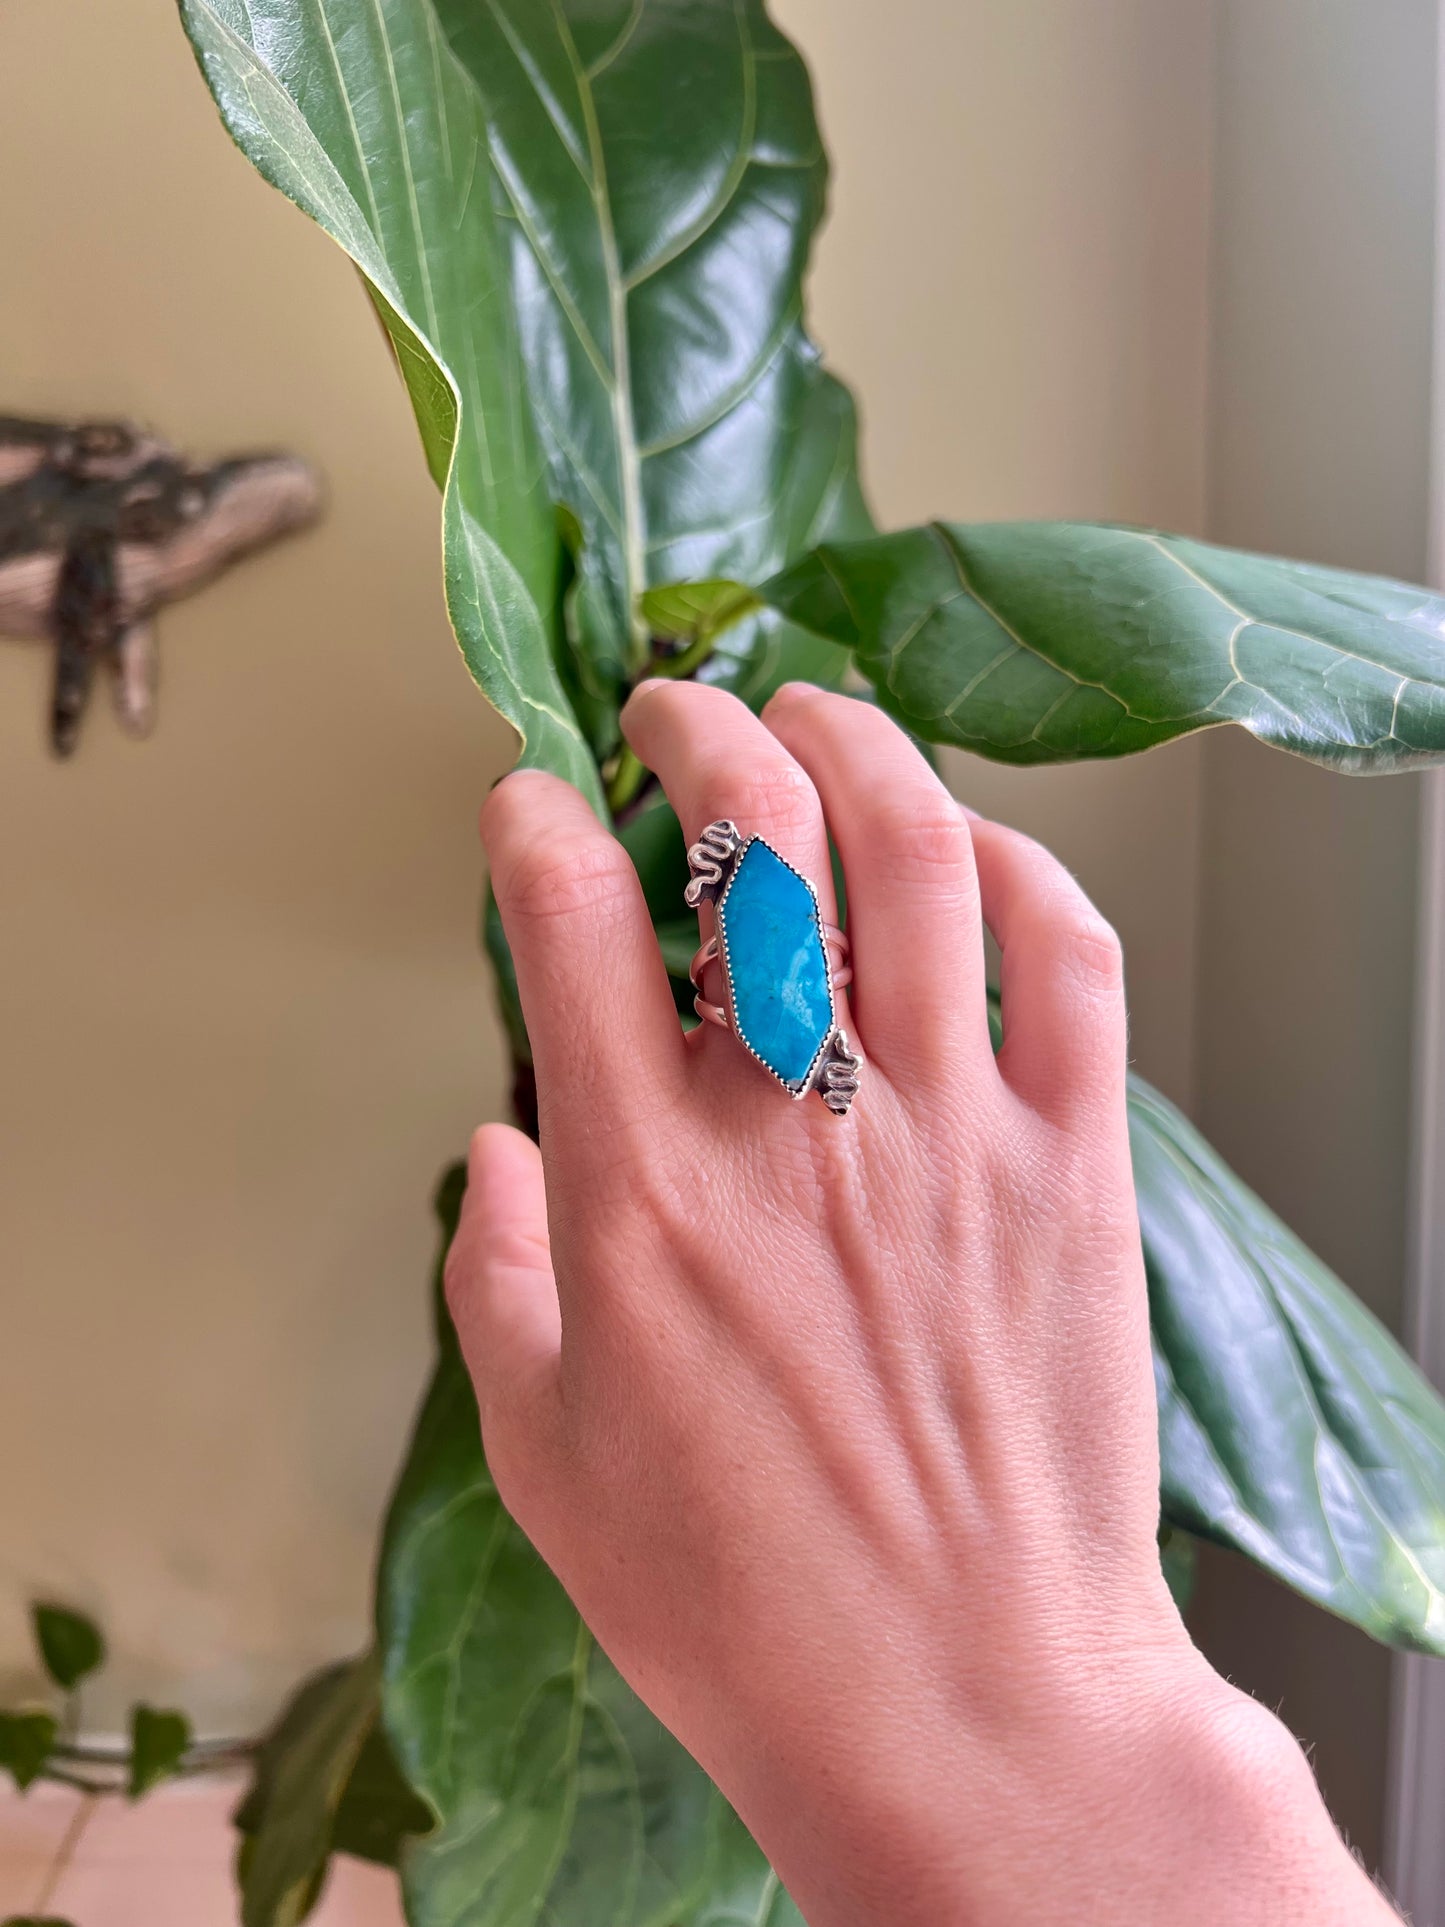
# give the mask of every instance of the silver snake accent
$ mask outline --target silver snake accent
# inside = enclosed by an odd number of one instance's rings
[[[688,850],[688,862],[692,876],[684,892],[686,904],[695,910],[703,900],[715,901],[723,888],[724,874],[736,856],[742,840],[736,824],[730,820],[722,819],[711,823]]]
[[[817,1076],[816,1087],[825,1105],[835,1115],[842,1116],[847,1113],[860,1087],[861,1057],[851,1053],[846,1034],[841,1029],[834,1032],[827,1054]]]

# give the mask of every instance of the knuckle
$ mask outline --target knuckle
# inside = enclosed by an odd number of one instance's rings
[[[612,842],[592,838],[538,843],[518,856],[505,880],[502,893],[508,909],[530,921],[543,923],[602,910],[626,900],[637,888],[635,873],[624,851]]]
[[[757,825],[784,835],[810,836],[815,833],[820,819],[820,807],[812,782],[798,764],[782,761],[755,769],[740,783],[735,770],[717,769],[704,772],[705,793],[731,798],[727,812],[739,823],[745,833]]]
[[[1063,933],[1062,955],[1077,979],[1086,987],[1112,996],[1122,988],[1124,969],[1122,944],[1112,925],[1090,906],[1074,913]]]
[[[546,1271],[550,1268],[550,1246],[545,1226],[529,1223],[509,1223],[488,1228],[486,1262],[493,1273]]]
[[[634,746],[647,762],[650,749],[658,747],[664,737],[691,739],[699,734],[735,730],[744,719],[751,720],[751,713],[738,696],[722,687],[693,680],[661,680],[647,685],[628,708],[627,732]]]
[[[954,800],[941,790],[887,798],[877,805],[877,831],[892,860],[911,866],[920,875],[942,875],[955,881],[972,870],[972,835],[966,817]]]

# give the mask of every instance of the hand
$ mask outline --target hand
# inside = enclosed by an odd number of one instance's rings
[[[478,1393],[486,1452],[503,1497],[624,1676],[728,1793],[814,1927],[994,1922],[1321,1924],[1390,1918],[1334,1835],[1298,1750],[1271,1717],[1224,1685],[1192,1648],[1162,1581],[1157,1554],[1158,1466],[1146,1299],[1125,1121],[1126,1021],[1119,944],[1069,875],[1036,844],[962,811],[901,732],[868,704],[798,685],[781,691],[760,720],[719,689],[655,681],[635,694],[623,718],[628,741],[663,784],[690,838],[719,816],[765,837],[815,883],[833,921],[827,830],[844,864],[855,981],[845,1026],[866,1057],[863,1086],[848,1118],[787,1098],[733,1038],[706,1024],[684,1038],[632,865],[573,789],[539,772],[512,774],[487,801],[482,827],[536,1057],[542,1149],[501,1125],[476,1134],[465,1210],[448,1266],[449,1302]],[[1001,945],[1005,1045],[994,1057],[985,1003],[983,922]]]

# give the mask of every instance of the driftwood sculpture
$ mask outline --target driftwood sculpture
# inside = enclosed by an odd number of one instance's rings
[[[117,714],[131,734],[146,735],[154,720],[157,679],[156,614],[161,606],[200,587],[235,559],[315,520],[322,502],[319,478],[305,462],[283,454],[256,454],[198,466],[146,431],[118,422],[52,423],[0,416],[0,636],[49,640],[55,652],[50,742],[60,757],[72,752],[99,667],[112,674]]]

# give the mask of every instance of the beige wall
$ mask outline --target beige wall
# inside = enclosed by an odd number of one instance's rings
[[[203,450],[284,441],[325,465],[334,497],[326,527],[166,617],[160,734],[136,748],[97,712],[73,765],[55,767],[41,747],[46,665],[36,650],[0,648],[0,1192],[5,1320],[0,1362],[0,1676],[21,1666],[23,1600],[42,1587],[98,1609],[111,1629],[118,1663],[101,1720],[132,1690],[184,1698],[212,1727],[250,1724],[302,1667],[362,1637],[374,1522],[425,1364],[426,1193],[437,1167],[501,1099],[494,1030],[475,948],[475,806],[504,757],[504,736],[467,685],[439,607],[435,503],[379,335],[340,255],[252,176],[221,136],[165,0],[83,8],[10,0],[0,15],[0,407],[131,411]],[[883,37],[876,0],[787,0],[778,10],[812,50],[839,170],[816,296],[818,330],[862,392],[874,493],[885,516],[1118,515],[1198,527],[1203,517],[1204,296],[1208,118],[1208,0],[892,0]],[[1033,776],[963,767],[968,795],[1055,839],[1126,933],[1140,1061],[1178,1094],[1190,1087],[1198,754],[1184,747],[1130,765]]]
[[[325,466],[333,499],[325,527],[164,617],[161,723],[152,743],[127,743],[98,704],[74,762],[58,767],[42,747],[47,665],[34,646],[0,645],[0,1210],[4,1320],[0,1360],[0,1663],[12,1668],[23,1649],[21,1601],[41,1587],[99,1610],[116,1646],[115,1693],[96,1702],[105,1718],[128,1689],[181,1696],[216,1726],[251,1723],[305,1664],[353,1645],[363,1625],[375,1519],[427,1359],[428,1187],[500,1094],[494,1032],[474,935],[479,888],[474,810],[505,754],[505,735],[470,688],[440,606],[436,503],[381,335],[342,257],[257,179],[221,133],[167,0],[85,8],[12,0],[0,15],[0,405],[50,412],[129,411],[204,451],[287,443]]]
[[[1209,534],[1223,541],[1420,579],[1426,570],[1435,168],[1436,0],[1221,0],[1213,305]],[[1222,1152],[1385,1319],[1398,1322],[1403,1271],[1409,1117],[1418,777],[1349,781],[1263,750],[1236,732],[1220,732],[1205,744],[1196,1114]],[[1216,1662],[1286,1714],[1308,1741],[1337,1814],[1371,1865],[1378,1861],[1385,1773],[1388,1655],[1223,1554],[1204,1563],[1195,1624]]]

